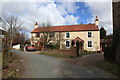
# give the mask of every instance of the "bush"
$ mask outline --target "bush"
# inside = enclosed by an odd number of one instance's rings
[[[82,51],[85,52],[89,52],[86,50]]]
[[[20,44],[20,48],[23,52],[24,48],[24,44]]]
[[[57,49],[57,46],[55,45],[51,45],[51,49]]]
[[[115,53],[113,52],[115,52],[114,49],[115,48],[109,47],[105,47],[104,55],[104,59],[107,61],[114,62],[115,60]]]
[[[52,49],[58,49],[58,46],[56,45],[47,45],[47,48]]]

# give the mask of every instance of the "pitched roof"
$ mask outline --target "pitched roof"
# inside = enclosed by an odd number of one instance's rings
[[[54,32],[58,32],[59,31],[63,32],[66,31],[64,32],[71,31],[98,31],[99,30],[98,26],[97,26],[94,24],[81,24],[79,25],[69,25],[59,26],[55,26],[43,27],[39,27],[33,30],[31,33],[40,32],[49,32],[47,31]]]
[[[73,40],[76,41],[78,40],[80,42],[84,42],[84,40],[80,39],[82,38],[77,37]]]

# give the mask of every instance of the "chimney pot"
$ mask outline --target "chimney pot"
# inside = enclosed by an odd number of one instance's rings
[[[99,19],[98,21],[98,16],[96,16],[95,22],[95,26],[96,24],[98,27]]]

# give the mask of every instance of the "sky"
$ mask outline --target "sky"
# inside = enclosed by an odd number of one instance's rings
[[[42,24],[46,24],[49,23],[53,26],[68,25],[74,25],[81,24],[81,21],[83,25],[84,24],[95,23],[95,17],[98,16],[99,22],[99,28],[101,28],[103,26],[107,32],[107,34],[109,34],[113,33],[112,13],[112,4],[111,0],[76,0],[73,1],[73,0],[53,0],[48,1],[48,0],[41,1],[39,0],[30,0],[29,2],[25,0],[18,1],[10,0],[12,1],[6,0],[2,0],[0,4],[0,16],[3,17],[12,16],[10,15],[18,16],[21,20],[23,23],[22,27],[24,31],[30,34],[30,33],[34,28],[35,21],[36,23],[37,21],[40,27]]]

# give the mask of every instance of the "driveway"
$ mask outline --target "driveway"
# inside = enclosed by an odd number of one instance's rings
[[[85,62],[83,61],[90,62],[85,60],[88,60],[85,58],[70,59],[58,58],[48,56],[44,55],[28,53],[16,50],[13,50],[13,52],[16,52],[21,58],[22,56],[21,65],[22,63],[24,67],[24,71],[22,75],[22,78],[111,78],[115,77],[113,75],[98,68],[94,66],[88,66],[88,64],[86,64],[84,65]],[[89,58],[88,56],[87,58]],[[91,65],[93,65],[92,63]],[[98,56],[99,58],[99,55]]]

